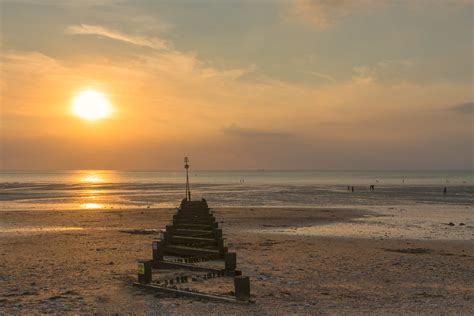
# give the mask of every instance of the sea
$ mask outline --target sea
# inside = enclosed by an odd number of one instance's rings
[[[309,170],[291,171],[253,170],[251,171],[191,171],[189,175],[193,200],[205,198],[212,207],[314,207],[327,206],[350,207],[357,206],[398,205],[412,203],[463,205],[470,206],[474,204],[474,170],[444,171],[313,171]],[[45,210],[66,210],[152,208],[176,207],[185,196],[186,171],[124,171],[102,170],[75,170],[71,171],[17,172],[0,172],[0,211]],[[368,189],[374,184],[374,190]]]

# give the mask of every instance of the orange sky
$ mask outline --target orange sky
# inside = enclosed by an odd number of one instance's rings
[[[227,7],[204,1],[193,16],[184,16],[184,2],[172,8],[140,2],[91,1],[78,8],[73,2],[33,1],[2,1],[1,74],[1,169],[125,169],[129,170],[178,169],[184,156],[191,156],[199,169],[470,169],[473,161],[473,131],[472,30],[472,3],[461,1],[447,10],[441,2],[424,11],[422,0],[415,5],[377,5],[368,0],[357,5],[322,6],[318,1],[270,2],[254,4],[246,1],[230,4],[236,13],[227,21],[212,13],[229,12]],[[92,122],[80,119],[71,112],[74,96],[84,89],[94,89],[105,94],[115,109],[109,118]]]

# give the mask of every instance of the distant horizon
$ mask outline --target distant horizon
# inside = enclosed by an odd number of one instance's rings
[[[265,168],[259,169],[196,169],[190,168],[190,173],[195,172],[250,172],[248,171],[257,172],[474,172],[474,169],[263,169]],[[0,170],[0,173],[13,173],[17,172],[22,173],[26,173],[30,172],[32,173],[77,172],[185,172],[184,168],[182,169],[170,169],[166,170],[162,169],[149,170],[131,169],[130,170],[120,169],[70,169],[56,170],[52,169],[34,170],[20,169],[14,170]]]

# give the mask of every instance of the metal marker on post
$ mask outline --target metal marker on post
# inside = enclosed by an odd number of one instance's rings
[[[151,260],[139,260],[138,263],[138,282],[143,284],[147,284],[151,282],[152,280],[152,269],[153,261]]]
[[[188,163],[189,161],[188,157],[186,157],[184,158],[186,173],[186,199],[189,201],[191,201],[191,195],[189,181],[189,177],[188,173],[189,165]]]

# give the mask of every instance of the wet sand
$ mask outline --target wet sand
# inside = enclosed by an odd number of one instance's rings
[[[156,297],[130,285],[136,280],[136,259],[151,258],[151,241],[159,237],[152,229],[161,229],[170,221],[175,209],[161,209],[0,212],[0,314],[16,314],[65,313],[84,314],[97,313],[186,315],[191,314],[241,314],[263,315],[312,314],[474,314],[474,257],[472,215],[461,227],[459,220],[451,225],[442,221],[429,229],[443,230],[443,238],[393,238],[379,234],[365,234],[363,225],[357,228],[360,236],[347,235],[342,237],[334,233],[317,234],[318,227],[324,230],[339,225],[350,225],[373,218],[383,218],[373,210],[344,208],[220,208],[214,210],[231,249],[237,252],[238,268],[251,278],[252,297],[257,303],[247,306],[199,301],[183,298]],[[451,238],[444,231],[462,230],[462,238]],[[211,280],[207,286],[210,291],[222,290],[219,283]],[[149,229],[146,234],[131,234],[135,230]],[[232,288],[230,279],[224,289]],[[460,236],[458,231],[452,236]]]

